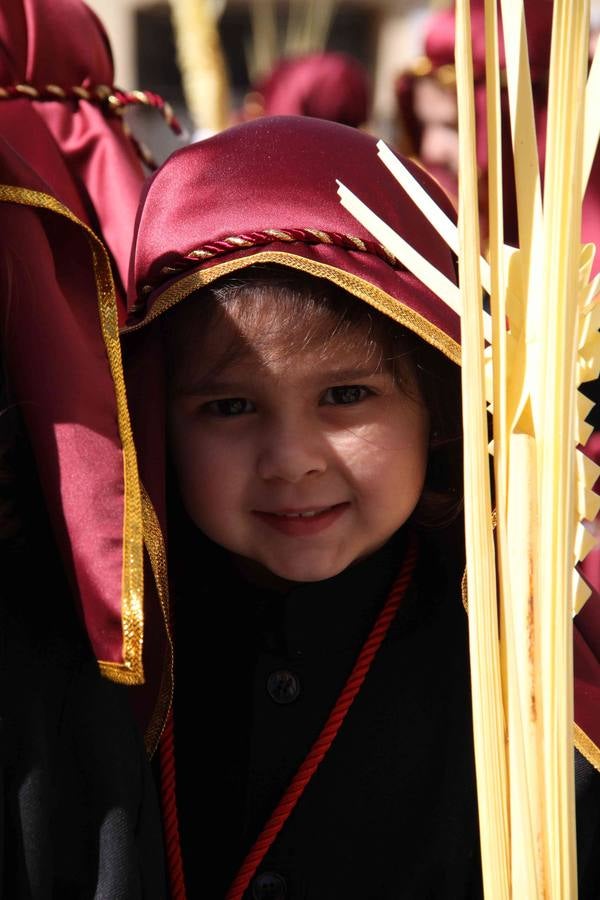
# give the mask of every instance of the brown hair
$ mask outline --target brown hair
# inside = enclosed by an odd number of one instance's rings
[[[368,359],[391,371],[398,387],[414,399],[425,403],[430,415],[430,445],[424,490],[413,516],[414,521],[424,528],[444,528],[462,511],[462,444],[460,371],[456,365],[410,331],[329,281],[276,265],[255,265],[223,278],[195,293],[170,311],[164,318],[164,328],[168,377],[172,385],[186,375],[183,350],[189,345],[190,335],[204,334],[219,321],[234,315],[235,320],[252,326],[253,335],[269,337],[274,332],[287,334],[286,356],[317,346],[326,356],[330,341],[343,337],[350,347],[360,346]],[[215,374],[245,352],[244,339],[234,335],[219,357],[210,375]]]

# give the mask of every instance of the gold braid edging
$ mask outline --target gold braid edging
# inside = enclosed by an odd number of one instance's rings
[[[153,713],[145,735],[145,744],[149,757],[154,754],[163,731],[166,720],[172,704],[174,683],[174,657],[173,644],[170,628],[169,595],[165,546],[162,531],[155,510],[142,483],[141,488],[144,541],[151,565],[163,617],[167,642],[167,656],[165,660],[159,693]]]
[[[574,723],[574,745],[593,767],[600,772],[600,749],[583,730],[577,723]]]
[[[280,251],[265,251],[218,264],[208,269],[198,269],[182,277],[162,293],[146,318],[142,321],[123,329],[124,334],[138,330],[196,290],[206,286],[222,276],[257,263],[269,262],[278,263],[333,282],[357,298],[363,300],[390,318],[412,331],[455,363],[460,365],[460,346],[441,329],[433,325],[424,317],[406,305],[396,300],[386,292],[360,277],[333,266],[291,253]]]
[[[119,339],[114,286],[109,258],[104,245],[94,232],[66,207],[50,195],[30,189],[0,185],[0,202],[7,202],[51,211],[70,221],[85,231],[92,255],[98,302],[98,309],[102,333],[114,386],[117,409],[118,428],[123,450],[124,483],[123,550],[121,602],[121,613],[123,640],[123,663],[98,660],[101,671],[108,679],[125,684],[140,684],[144,682],[142,659],[143,633],[143,538],[141,498],[136,455],[128,410]]]

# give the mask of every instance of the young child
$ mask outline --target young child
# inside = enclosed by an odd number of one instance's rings
[[[183,869],[179,869],[173,812],[165,818],[174,896],[192,897],[329,900],[333,898],[476,898],[482,897],[471,728],[466,617],[461,589],[464,561],[462,549],[458,317],[394,260],[338,205],[335,178],[347,184],[441,271],[455,280],[455,259],[427,220],[377,163],[374,141],[364,134],[325,121],[282,117],[245,124],[175,154],[152,180],[140,210],[132,264],[132,313],[124,344],[142,476],[162,519],[167,495],[175,625],[175,766]],[[599,778],[588,761],[578,756],[587,829],[581,832],[581,896],[597,896],[599,870],[592,843],[598,823]],[[443,208],[448,202],[423,172],[412,169]],[[168,430],[168,473],[163,477],[161,429]],[[174,761],[163,754],[165,773]]]

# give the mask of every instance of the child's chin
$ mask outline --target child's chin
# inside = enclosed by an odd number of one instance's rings
[[[234,554],[236,565],[246,579],[253,583],[267,588],[284,589],[295,583],[312,583],[322,581],[336,576],[350,565],[352,561],[340,560],[309,560],[272,558],[266,559],[252,559]]]
[[[297,559],[280,561],[269,561],[268,569],[273,575],[286,581],[311,583],[325,580],[336,576],[350,565],[351,561],[346,560],[326,561],[304,561]]]

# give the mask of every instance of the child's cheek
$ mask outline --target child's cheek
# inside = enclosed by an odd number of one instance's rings
[[[231,462],[222,438],[216,429],[205,427],[194,417],[181,414],[171,417],[169,433],[170,447],[181,491],[185,498],[195,498],[195,503],[209,503],[216,484],[226,476]]]

